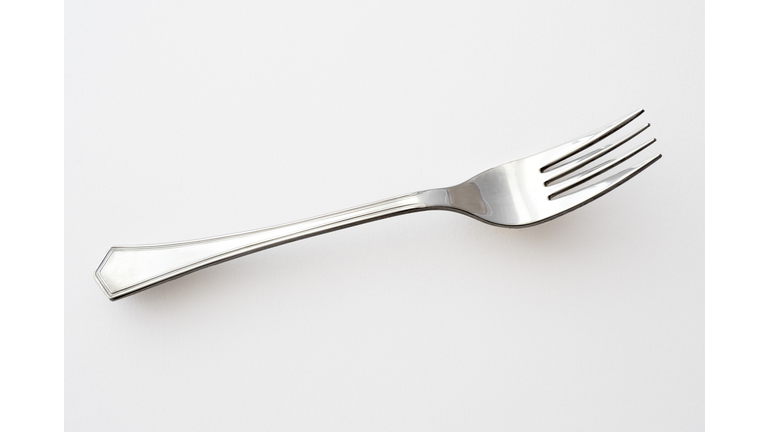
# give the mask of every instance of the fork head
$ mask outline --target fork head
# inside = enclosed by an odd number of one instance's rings
[[[633,167],[624,169],[594,184],[588,185],[589,181],[617,166],[654,143],[655,139],[644,141],[622,156],[602,161],[604,156],[631,140],[651,125],[646,124],[620,139],[613,138],[614,134],[642,114],[644,110],[639,110],[591,133],[546,151],[490,169],[456,186],[439,190],[441,204],[434,201],[428,205],[461,212],[490,224],[511,227],[524,227],[546,222],[573,210],[609,192],[634,176],[661,158],[658,154]],[[605,141],[609,143],[593,150],[595,144]]]

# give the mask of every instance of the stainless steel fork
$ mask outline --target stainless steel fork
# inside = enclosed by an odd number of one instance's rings
[[[628,135],[596,150],[584,151],[620,129],[642,114],[644,110],[639,110],[592,133],[538,154],[489,169],[456,186],[421,191],[297,222],[251,231],[203,239],[173,243],[136,246],[116,246],[111,248],[95,272],[96,281],[110,300],[115,300],[210,266],[268,248],[316,235],[388,217],[424,210],[447,210],[460,213],[492,225],[514,228],[527,227],[548,221],[575,209],[607,193],[660,159],[658,154],[633,167],[618,172],[594,184],[586,184],[590,180],[617,166],[655,142],[653,138],[620,157],[586,167],[639,134],[651,125],[646,124]]]

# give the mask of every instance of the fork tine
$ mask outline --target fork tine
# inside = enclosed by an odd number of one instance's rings
[[[551,183],[600,158],[626,143],[645,130],[651,125],[648,123],[628,136],[620,140],[593,151],[577,159],[557,167],[550,169],[547,173],[550,177],[545,183],[547,186]]]
[[[571,156],[589,147],[618,130],[642,114],[644,110],[640,109],[596,131],[577,139],[546,151],[540,154],[545,165],[541,168],[541,172],[545,172],[551,167]]]
[[[603,173],[632,157],[655,142],[655,137],[644,144],[637,147],[623,156],[619,158],[609,160],[591,169],[555,184],[558,190],[549,195],[550,199],[567,191]]]
[[[663,155],[659,154],[633,167],[624,170],[596,184],[572,194],[552,200],[560,206],[558,212],[562,213],[573,210],[594,200],[616,188],[636,175],[660,159]]]

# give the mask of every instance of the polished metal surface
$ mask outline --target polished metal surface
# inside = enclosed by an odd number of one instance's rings
[[[662,155],[656,155],[635,166],[622,170],[593,184],[587,182],[620,164],[652,144],[655,139],[647,141],[620,157],[592,165],[605,155],[629,141],[651,125],[646,124],[628,135],[595,150],[585,151],[619,130],[643,113],[639,110],[594,132],[541,153],[487,170],[464,182],[451,187],[421,191],[297,222],[246,232],[192,241],[140,246],[116,246],[111,248],[95,272],[96,281],[110,300],[115,300],[185,275],[197,270],[277,245],[379,219],[423,210],[446,210],[458,212],[493,225],[512,228],[522,228],[545,222],[575,209],[607,193],[657,161]]]

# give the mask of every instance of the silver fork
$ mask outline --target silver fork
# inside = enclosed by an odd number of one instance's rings
[[[660,159],[660,153],[635,166],[621,171],[595,184],[580,187],[593,178],[615,167],[655,142],[653,138],[620,157],[586,168],[590,164],[633,138],[651,125],[646,124],[627,136],[595,150],[579,154],[622,128],[644,112],[639,110],[592,133],[538,154],[489,169],[456,186],[421,191],[297,222],[251,231],[203,239],[173,243],[136,246],[116,246],[111,248],[95,272],[96,281],[110,300],[116,300],[212,265],[296,240],[388,217],[424,210],[447,210],[457,212],[495,226],[521,228],[543,223],[576,209],[614,189]]]

